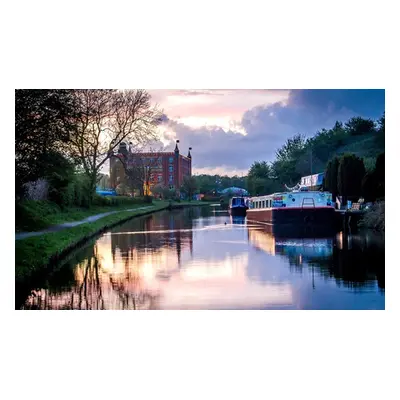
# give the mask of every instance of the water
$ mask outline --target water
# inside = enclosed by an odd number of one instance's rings
[[[168,212],[162,212],[132,220],[104,234],[77,251],[62,265],[56,267],[55,271],[38,281],[35,289],[25,294],[17,287],[17,298],[22,299],[21,308],[32,309],[385,309],[385,293],[384,246],[383,239],[370,233],[344,236],[340,233],[327,237],[304,237],[285,235],[281,237],[272,233],[271,228],[247,222],[242,218],[232,219],[224,209],[205,207],[200,207]]]

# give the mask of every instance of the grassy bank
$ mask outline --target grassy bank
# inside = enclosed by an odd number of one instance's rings
[[[111,211],[120,211],[137,208],[150,205],[142,199],[137,199],[119,197],[111,200],[109,205],[94,205],[89,208],[70,207],[61,209],[57,204],[47,201],[26,201],[16,205],[16,232],[30,232],[42,230],[50,226],[68,222],[79,221],[93,215],[104,213]],[[182,201],[180,202],[172,202],[173,206],[200,206],[209,205],[210,203],[202,201]],[[161,201],[155,200],[153,204],[157,205],[166,204],[170,204],[166,201]]]
[[[119,198],[118,201],[111,202],[107,205],[94,205],[89,208],[75,207],[60,208],[57,204],[49,201],[25,201],[16,205],[16,232],[26,231],[27,232],[42,230],[50,226],[60,224],[66,222],[70,222],[82,220],[90,216],[111,211],[119,211],[141,207],[148,205],[143,199]]]

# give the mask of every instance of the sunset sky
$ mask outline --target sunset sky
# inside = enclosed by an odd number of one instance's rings
[[[165,114],[164,121],[160,128],[161,139],[167,150],[173,149],[176,139],[180,139],[180,149],[183,154],[187,153],[188,147],[192,147],[193,169],[194,174],[202,173],[236,175],[246,174],[252,163],[258,160],[273,161],[275,152],[288,138],[298,133],[308,136],[315,134],[317,130],[332,127],[337,119],[344,122],[355,115],[376,119],[381,116],[385,108],[385,90],[264,90],[260,89],[248,90],[149,90],[153,102],[158,104]]]

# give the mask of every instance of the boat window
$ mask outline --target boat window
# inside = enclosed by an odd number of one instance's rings
[[[265,199],[262,203],[262,208],[265,208],[266,207],[265,203]]]

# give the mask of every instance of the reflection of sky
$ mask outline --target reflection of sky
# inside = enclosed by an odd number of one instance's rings
[[[183,227],[183,231],[167,230],[173,220],[157,217],[144,225],[126,224],[120,230],[116,229],[100,237],[93,248],[86,248],[86,253],[93,263],[95,253],[99,261],[98,280],[93,269],[87,269],[88,261],[82,258],[75,270],[76,288],[53,296],[42,289],[40,296],[47,298],[55,309],[74,304],[74,308],[109,308],[222,309],[281,308],[305,309],[310,308],[344,309],[349,308],[384,308],[384,296],[378,296],[375,280],[357,291],[343,284],[338,278],[331,276],[329,271],[311,265],[307,261],[333,260],[333,239],[288,239],[276,238],[262,227],[255,225],[230,224],[228,216],[212,217],[187,223],[175,218],[174,227]],[[144,293],[150,296],[147,300],[133,304]],[[39,298],[30,298],[30,302],[37,302]]]
[[[160,308],[247,308],[270,307],[291,307],[292,297],[289,284],[259,282],[250,278],[247,273],[249,262],[247,231],[244,225],[239,229],[235,226],[217,224],[218,230],[213,226],[214,218],[203,221],[202,225],[210,228],[205,230],[198,230],[199,226],[195,224],[193,232],[193,255],[186,249],[182,249],[180,266],[178,265],[175,247],[161,247],[152,251],[141,251],[137,253],[134,262],[130,261],[130,268],[134,268],[140,276],[141,287],[161,294]],[[126,260],[118,251],[114,263],[109,255],[110,251],[109,247],[110,236],[105,235],[98,242],[98,249],[103,261],[108,267],[102,268],[117,279],[119,275],[124,275]],[[125,284],[128,291],[129,284]]]

